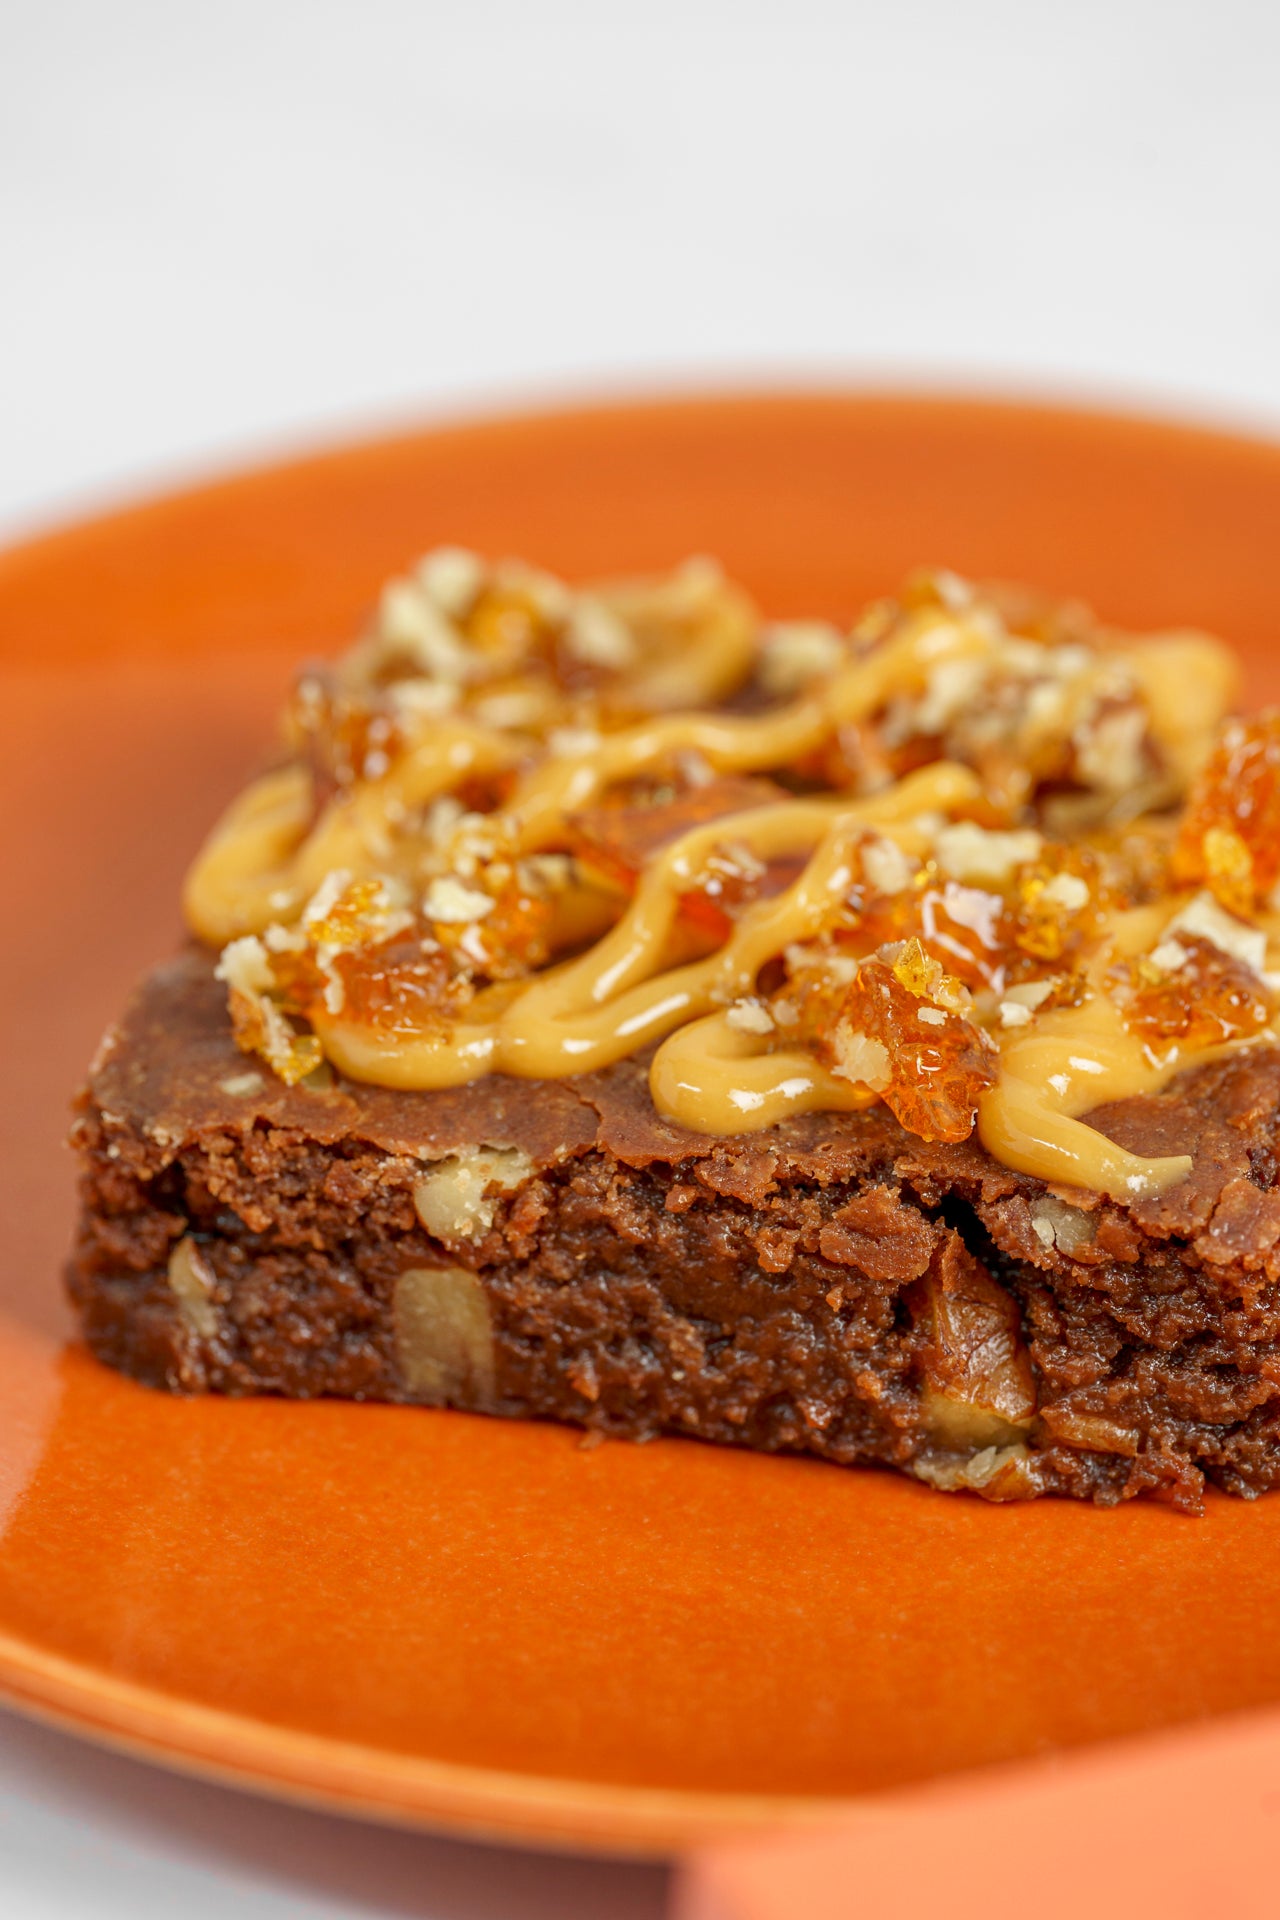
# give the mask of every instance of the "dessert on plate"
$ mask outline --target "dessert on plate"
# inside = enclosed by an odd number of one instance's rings
[[[1280,1481],[1280,894],[1280,715],[1238,720],[1232,656],[1195,632],[1124,636],[1072,603],[924,571],[846,630],[819,620],[770,621],[710,562],[577,590],[534,568],[443,548],[386,588],[369,630],[343,658],[298,677],[278,757],[217,824],[185,883],[190,945],[147,978],[99,1051],[75,1120],[84,1205],[69,1281],[88,1343],[100,1358],[158,1387],[416,1402],[570,1421],[624,1438],[666,1433],[900,1468],[932,1486],[1007,1501],[1049,1492],[1110,1502],[1145,1492],[1196,1511],[1205,1481],[1250,1497]]]

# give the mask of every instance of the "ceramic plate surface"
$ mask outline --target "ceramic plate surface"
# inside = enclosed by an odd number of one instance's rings
[[[687,1440],[583,1449],[575,1433],[427,1410],[170,1399],[114,1377],[70,1344],[58,1273],[73,1227],[73,1169],[61,1146],[67,1097],[134,976],[175,945],[180,871],[215,812],[262,756],[293,664],[352,635],[386,574],[440,540],[522,555],[574,575],[667,565],[689,552],[714,552],[776,613],[846,616],[921,560],[1079,593],[1120,624],[1207,624],[1243,650],[1254,700],[1280,694],[1280,449],[1209,432],[1049,409],[933,399],[793,396],[639,405],[453,427],[262,471],[56,534],[0,557],[4,1129],[0,1244],[0,1690],[14,1703],[163,1760],[381,1817],[580,1844],[663,1848],[756,1822],[813,1821],[851,1797],[953,1771],[1280,1702],[1280,1496],[1249,1506],[1214,1497],[1199,1524],[1145,1504],[1107,1512],[1055,1502],[996,1509],[876,1473],[717,1451]]]

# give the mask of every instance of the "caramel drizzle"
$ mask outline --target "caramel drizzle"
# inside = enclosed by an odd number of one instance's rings
[[[518,751],[510,737],[464,721],[444,720],[434,723],[431,737],[409,747],[384,775],[336,796],[311,828],[312,784],[308,769],[293,764],[257,779],[237,798],[213,832],[185,880],[183,910],[192,930],[212,945],[294,918],[330,872],[346,869],[357,873],[379,865],[393,871],[398,863],[397,826],[406,816],[451,792],[468,777],[503,771],[514,764]]]
[[[184,911],[194,931],[213,946],[296,914],[330,870],[396,866],[409,845],[401,830],[404,820],[472,775],[505,770],[519,764],[522,748],[519,738],[461,719],[433,721],[430,735],[409,748],[384,775],[333,797],[315,827],[310,827],[310,787],[304,769],[291,767],[257,781],[233,805],[206,844],[185,882]],[[919,691],[928,673],[946,661],[990,654],[993,641],[978,627],[921,614],[877,650],[840,670],[822,690],[757,717],[684,712],[638,723],[605,737],[597,746],[558,757],[542,752],[498,819],[515,853],[528,854],[562,842],[566,816],[589,805],[605,788],[696,754],[717,773],[757,772],[788,766],[825,745],[842,727],[866,719],[895,694]],[[703,642],[711,652],[725,644],[717,632]]]
[[[558,1078],[606,1067],[752,990],[760,967],[790,944],[817,934],[855,878],[853,843],[858,832],[974,801],[980,792],[974,775],[966,768],[938,762],[868,801],[792,801],[727,817],[682,835],[647,868],[621,920],[582,957],[534,977],[513,996],[507,987],[495,990],[503,1008],[492,1020],[462,1021],[445,1036],[392,1037],[317,1011],[314,1023],[328,1057],[352,1078],[409,1089],[453,1085],[496,1070],[531,1079]],[[681,894],[693,889],[706,860],[728,835],[748,846],[758,859],[766,860],[817,845],[803,872],[785,893],[747,908],[718,952],[684,966],[667,966]],[[706,1110],[701,1131],[736,1132],[731,1101]]]
[[[868,800],[798,799],[724,818],[685,834],[647,866],[622,917],[583,955],[521,982],[483,990],[449,1033],[390,1034],[320,1010],[312,1021],[328,1058],[353,1079],[406,1089],[446,1088],[497,1071],[535,1080],[592,1072],[659,1041],[649,1081],[658,1111],[685,1128],[727,1135],[763,1129],[794,1113],[865,1108],[877,1095],[828,1071],[811,1053],[735,1030],[725,1018],[729,1002],[754,990],[760,967],[787,948],[821,933],[853,880],[856,839],[872,827],[922,852],[917,816],[955,813],[982,798],[972,771],[941,761]],[[307,770],[291,765],[254,783],[225,816],[190,873],[183,898],[192,929],[213,945],[294,917],[334,869],[397,871],[416,852],[405,821],[472,775],[518,773],[512,798],[496,819],[506,847],[525,855],[563,844],[566,817],[611,787],[694,753],[717,773],[747,773],[788,766],[821,747],[842,727],[867,719],[895,695],[917,693],[938,664],[990,654],[993,638],[980,624],[930,611],[915,615],[878,648],[840,668],[822,687],[760,717],[677,712],[626,727],[582,752],[555,757],[531,742],[460,717],[437,721],[381,775],[335,797],[313,826]],[[1040,1178],[1128,1199],[1163,1190],[1187,1174],[1188,1158],[1144,1160],[1112,1144],[1077,1117],[1098,1104],[1157,1089],[1190,1062],[1175,1051],[1156,1065],[1100,987],[1081,1007],[1039,1015],[1032,1027],[994,1036],[1002,1054],[999,1082],[979,1103],[978,1134],[995,1159]],[[1151,727],[1176,766],[1229,695],[1220,651],[1193,635],[1155,644],[1100,656],[1099,675],[1125,665],[1146,696]],[[709,855],[728,841],[741,842],[760,860],[809,851],[804,871],[782,895],[748,906],[717,953],[680,964],[674,930],[681,896],[695,887]],[[688,685],[728,687],[742,670],[741,634],[710,625],[700,640],[701,657],[672,671]],[[567,902],[566,915],[583,921],[582,902]]]
[[[1115,1199],[1134,1200],[1163,1192],[1189,1175],[1193,1163],[1188,1155],[1147,1159],[1123,1149],[1078,1117],[1106,1104],[1160,1091],[1191,1064],[1207,1064],[1274,1035],[1252,1036],[1192,1052],[1173,1045],[1157,1055],[1129,1030],[1106,990],[1105,970],[1118,957],[1131,957],[1152,947],[1174,914],[1178,903],[1170,901],[1114,915],[1089,970],[1091,994],[1080,1006],[1042,1012],[1032,1026],[1002,1037],[999,1084],[979,1101],[978,1134],[987,1151],[1004,1165],[1067,1185],[1094,1189]],[[1266,923],[1269,938],[1274,938],[1275,922]]]

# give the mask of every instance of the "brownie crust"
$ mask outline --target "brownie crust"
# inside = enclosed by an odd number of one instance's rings
[[[840,1463],[877,1462],[995,1498],[1054,1492],[1108,1502],[1146,1492],[1196,1511],[1205,1478],[1246,1497],[1280,1483],[1280,1048],[1260,1046],[1183,1077],[1162,1094],[1098,1110],[1091,1123],[1139,1154],[1191,1153],[1195,1171],[1173,1191],[1128,1205],[1046,1186],[994,1163],[975,1142],[932,1146],[905,1132],[886,1110],[806,1116],[743,1140],[686,1133],[655,1116],[643,1057],[577,1080],[536,1084],[499,1077],[427,1096],[349,1083],[288,1088],[236,1050],[210,957],[194,948],[153,973],[104,1042],[79,1102],[73,1137],[82,1159],[82,1214],[68,1281],[91,1350],[141,1381],[170,1389],[419,1402],[551,1418],[635,1440],[670,1431],[767,1451],[805,1451]]]

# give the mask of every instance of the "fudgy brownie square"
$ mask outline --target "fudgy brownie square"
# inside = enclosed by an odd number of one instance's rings
[[[928,1144],[907,1134],[883,1106],[855,1115],[808,1115],[734,1142],[682,1131],[654,1114],[642,1062],[539,1088],[498,1076],[426,1097],[336,1080],[327,1088],[288,1087],[237,1052],[210,958],[193,951],[153,973],[101,1050],[75,1128],[84,1163],[84,1211],[70,1282],[90,1346],[102,1359],[158,1387],[423,1402],[561,1420],[632,1439],[670,1430],[745,1446],[902,1467],[935,1485],[1010,1499],[1045,1490],[1109,1501],[1146,1490],[1196,1510],[1204,1474],[1235,1493],[1257,1494],[1280,1478],[1280,1193],[1275,1188],[1280,1055],[1258,1049],[1093,1118],[1135,1153],[1189,1152],[1195,1174],[1171,1192],[1126,1207],[1094,1195],[1065,1196],[995,1163],[977,1143]]]
[[[394,1400],[554,1418],[635,1440],[662,1432],[903,1469],[937,1488],[1011,1500],[1046,1492],[1112,1501],[1145,1491],[1195,1510],[1206,1478],[1252,1496],[1280,1472],[1280,1222],[1275,944],[1280,858],[1280,717],[1222,725],[1235,688],[1230,658],[1203,635],[1116,636],[1077,607],[925,574],[844,631],[824,622],[769,622],[709,564],[576,592],[534,570],[447,549],[389,587],[367,636],[340,662],[303,673],[287,713],[282,758],[236,801],[193,865],[184,896],[193,945],[151,976],[104,1043],[77,1111],[84,1207],[69,1282],[91,1348],[156,1387]]]

